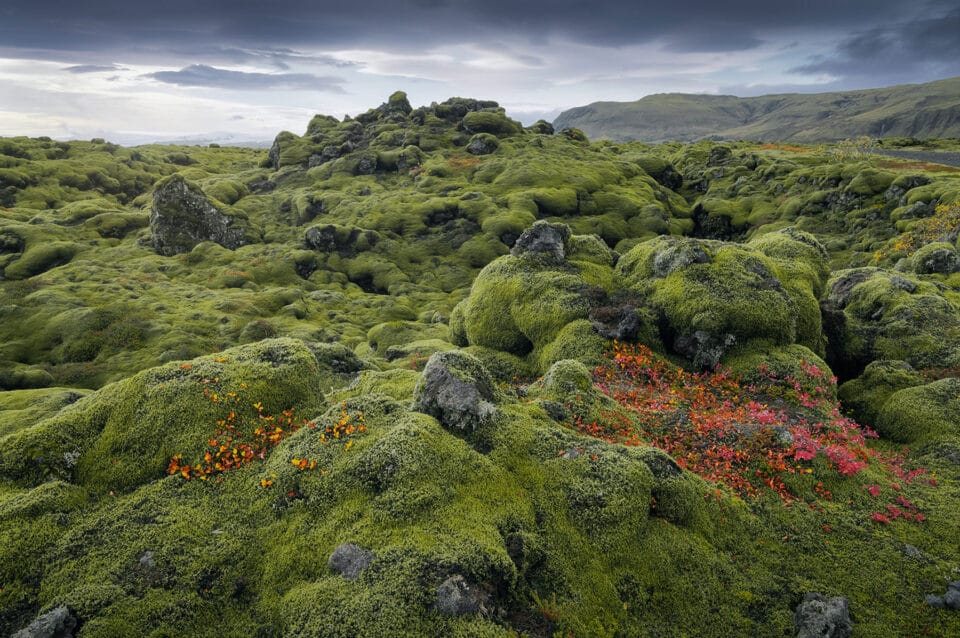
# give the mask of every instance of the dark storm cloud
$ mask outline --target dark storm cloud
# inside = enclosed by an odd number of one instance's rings
[[[213,46],[245,50],[275,46],[329,48],[361,46],[410,51],[451,43],[483,43],[506,35],[524,38],[534,44],[554,37],[608,48],[657,40],[676,51],[738,51],[756,46],[772,28],[847,30],[881,16],[894,23],[916,4],[897,0],[808,0],[803,3],[777,3],[766,0],[746,0],[642,3],[634,0],[584,2],[580,0],[487,0],[366,0],[362,3],[324,3],[313,0],[277,0],[269,4],[251,0],[169,0],[162,3],[127,0],[96,0],[66,3],[47,0],[6,0],[0,10],[0,42],[7,49],[70,51],[174,47],[190,49]]]
[[[205,65],[195,64],[176,71],[165,71],[150,73],[145,76],[165,83],[193,87],[204,87],[234,90],[257,90],[280,89],[318,91],[336,93],[343,93],[343,80],[339,78],[300,73],[269,73],[243,72],[221,69]]]
[[[63,69],[63,70],[74,74],[103,73],[116,71],[122,68],[116,65],[105,65],[85,64],[83,65],[74,65]]]
[[[960,8],[945,15],[916,20],[904,23],[874,28],[858,32],[841,42],[833,53],[811,59],[805,64],[791,70],[796,73],[807,74],[827,73],[843,77],[858,77],[875,74],[880,70],[885,76],[910,81],[923,81],[934,78],[960,74]]]

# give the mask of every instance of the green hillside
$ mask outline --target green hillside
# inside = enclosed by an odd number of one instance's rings
[[[689,142],[703,139],[726,140],[789,141],[809,143],[834,141],[863,136],[875,137],[945,138],[960,137],[960,77],[924,84],[904,85],[878,89],[815,94],[786,94],[744,98],[725,96],[682,94],[662,94],[650,95],[634,102],[598,102],[564,111],[553,123],[558,129],[573,127],[581,129],[592,139],[652,142],[680,141]]]
[[[751,143],[590,143],[581,131],[513,122],[495,102],[460,98],[415,109],[401,92],[353,119],[316,115],[303,133],[281,132],[270,149],[182,146],[121,147],[102,140],[0,139],[0,634],[18,636],[482,637],[960,635],[960,253],[960,169],[865,154],[847,143],[815,147]]]

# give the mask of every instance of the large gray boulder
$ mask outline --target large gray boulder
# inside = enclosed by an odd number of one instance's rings
[[[201,242],[211,241],[232,250],[245,244],[244,218],[226,213],[210,201],[199,188],[179,175],[174,175],[160,183],[155,190],[149,222],[152,246],[159,254],[167,256],[188,252]]]

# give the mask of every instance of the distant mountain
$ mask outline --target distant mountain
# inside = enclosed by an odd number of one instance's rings
[[[712,139],[813,142],[833,141],[866,135],[873,137],[960,137],[960,77],[923,84],[903,85],[878,89],[812,94],[783,94],[744,98],[725,96],[672,93],[650,95],[634,102],[597,102],[562,112],[554,122],[556,129],[579,128],[591,139],[655,142]]]

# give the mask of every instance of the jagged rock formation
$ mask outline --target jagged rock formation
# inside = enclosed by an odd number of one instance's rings
[[[235,249],[245,244],[243,221],[241,216],[227,214],[208,199],[198,187],[176,175],[156,185],[150,217],[151,244],[159,254],[169,256],[187,252],[203,241],[212,241],[228,249]]]

